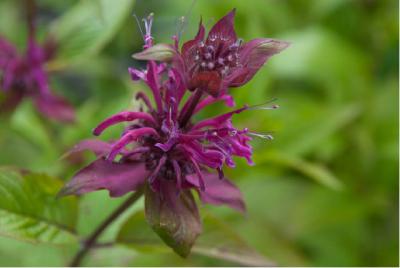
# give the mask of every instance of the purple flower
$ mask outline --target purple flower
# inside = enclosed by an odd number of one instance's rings
[[[240,190],[224,176],[223,166],[235,167],[233,156],[245,158],[251,165],[252,149],[249,143],[253,135],[271,138],[270,136],[253,133],[246,129],[238,129],[231,124],[233,116],[252,109],[274,109],[278,106],[267,107],[263,105],[250,107],[245,106],[220,115],[194,122],[192,116],[204,108],[218,102],[222,102],[231,107],[235,105],[232,97],[223,93],[215,97],[203,94],[203,90],[188,91],[184,73],[174,65],[169,67],[164,63],[158,64],[150,59],[145,70],[129,69],[133,80],[143,80],[152,91],[153,103],[144,92],[138,92],[136,99],[143,101],[144,107],[137,111],[123,111],[104,120],[93,131],[94,135],[99,136],[110,126],[124,122],[129,122],[118,141],[106,142],[95,140],[86,140],[75,146],[70,153],[78,153],[83,150],[92,150],[97,156],[97,160],[80,170],[61,191],[59,195],[82,194],[101,189],[107,189],[112,197],[121,196],[140,187],[146,187],[145,199],[146,215],[148,221],[163,240],[182,256],[186,256],[201,230],[201,223],[191,190],[196,190],[202,202],[217,205],[226,205],[241,212],[246,210]],[[146,21],[145,49],[154,51],[153,40],[150,33],[152,17],[149,17]],[[253,75],[255,71],[248,67],[246,79]],[[222,20],[223,22],[232,17],[233,12]],[[183,97],[186,93],[191,94],[185,102]]]
[[[65,122],[70,122],[74,120],[74,113],[73,109],[67,101],[60,97],[53,94],[50,89],[48,75],[45,69],[45,63],[54,57],[56,45],[52,39],[48,39],[42,47],[35,42],[33,22],[29,20],[29,35],[25,54],[19,55],[15,47],[4,38],[0,36],[0,92],[4,94],[5,98],[0,104],[0,112],[12,110],[20,103],[23,98],[28,97],[32,98],[38,110],[46,117]]]

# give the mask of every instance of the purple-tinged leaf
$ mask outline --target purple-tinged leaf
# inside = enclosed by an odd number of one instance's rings
[[[240,212],[245,213],[246,209],[242,194],[238,188],[229,180],[225,178],[221,179],[219,178],[218,174],[210,173],[203,172],[203,177],[206,187],[205,191],[198,191],[202,202],[214,205],[226,205]],[[199,188],[197,177],[196,175],[186,175],[186,180],[193,185]]]
[[[80,195],[85,193],[103,189],[105,189],[109,191],[111,197],[116,197],[121,196],[131,191],[135,191],[138,187],[144,183],[148,175],[148,172],[145,167],[144,163],[140,162],[114,163],[100,158],[82,169],[62,188],[58,195],[58,196],[73,195]]]

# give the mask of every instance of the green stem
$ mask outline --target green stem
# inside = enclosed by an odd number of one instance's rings
[[[115,220],[126,210],[133,204],[141,197],[143,193],[143,189],[139,189],[133,194],[114,211],[109,217],[104,220],[90,236],[86,239],[81,248],[76,254],[68,266],[72,267],[76,267],[80,266],[82,260],[87,254],[95,245],[98,238],[107,228],[111,223]]]

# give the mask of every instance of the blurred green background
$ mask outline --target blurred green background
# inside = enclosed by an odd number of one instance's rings
[[[250,111],[235,117],[235,125],[261,132],[273,132],[274,141],[253,140],[255,166],[250,167],[239,159],[237,169],[225,171],[243,190],[249,213],[243,216],[225,207],[202,207],[202,215],[213,214],[227,231],[222,234],[210,229],[209,239],[217,244],[231,234],[266,258],[282,266],[399,266],[399,251],[398,116],[398,0],[210,0],[186,1],[138,0],[117,13],[111,13],[121,0],[84,1],[90,16],[76,12],[64,19],[64,23],[53,23],[81,1],[61,1],[39,0],[38,28],[42,37],[51,32],[62,39],[60,57],[49,65],[54,90],[67,97],[77,108],[78,122],[72,125],[54,123],[40,117],[27,100],[11,116],[0,119],[0,165],[21,167],[68,180],[75,171],[93,158],[89,155],[76,163],[60,160],[62,154],[80,140],[91,137],[91,129],[105,117],[128,107],[138,107],[131,97],[144,85],[131,83],[127,70],[128,66],[141,66],[130,56],[141,49],[143,41],[131,13],[143,18],[150,12],[155,12],[154,33],[156,42],[170,42],[170,36],[176,32],[178,17],[187,16],[188,25],[183,36],[184,41],[191,38],[196,31],[200,15],[208,27],[234,7],[238,9],[235,23],[238,35],[246,41],[258,37],[279,38],[293,43],[290,48],[271,59],[250,83],[241,88],[231,90],[238,104],[259,104],[276,97],[281,108],[274,111]],[[194,252],[188,259],[182,259],[166,249],[145,250],[116,243],[113,247],[95,250],[85,261],[85,265],[104,266],[197,266],[252,265],[257,256],[236,253],[240,260],[218,256],[207,256]],[[77,244],[55,246],[50,243],[30,243],[2,237],[0,241],[0,266],[65,266],[77,249]],[[77,233],[86,236],[122,199],[110,199],[104,190],[79,198]],[[26,36],[20,2],[11,0],[0,0],[0,32],[23,49]],[[143,205],[138,204],[123,218],[114,224],[102,239],[106,242],[114,239],[123,221]],[[104,29],[100,26],[84,30],[96,21],[105,22],[118,20],[113,27]],[[224,107],[214,107],[198,115],[198,118],[228,110]],[[116,137],[123,126],[111,129],[102,138]],[[82,31],[63,36],[72,22]],[[96,34],[102,34],[101,40],[96,40]]]

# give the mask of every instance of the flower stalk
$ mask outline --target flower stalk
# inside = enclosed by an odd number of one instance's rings
[[[143,189],[141,188],[134,193],[124,202],[108,217],[103,221],[85,241],[84,240],[80,249],[76,254],[68,266],[72,267],[79,267],[83,259],[96,244],[96,242],[99,237],[110,225],[112,223],[124,212],[139,199],[143,194]]]

